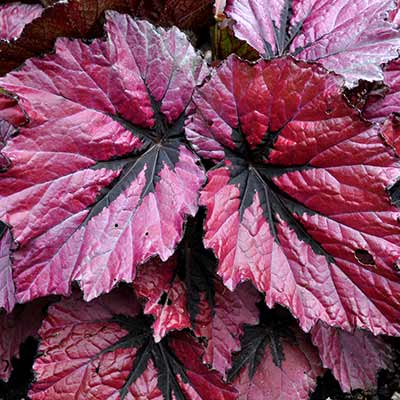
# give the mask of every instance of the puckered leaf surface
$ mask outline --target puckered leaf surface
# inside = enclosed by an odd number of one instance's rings
[[[0,5],[0,40],[9,41],[17,39],[21,34],[25,26],[41,15],[43,8],[39,5],[32,5],[17,3],[12,3],[10,4],[6,4]]]
[[[6,225],[0,222],[0,309],[3,308],[9,313],[14,308],[15,302],[15,287],[12,275],[12,268],[11,264],[10,255],[12,243],[12,239],[11,234],[9,230]],[[0,159],[0,168],[1,166],[1,157]],[[0,130],[1,128],[1,122],[0,124]]]
[[[318,66],[283,58],[250,65],[232,56],[218,70],[209,82],[197,90],[194,99],[197,109],[187,126],[186,135],[201,155],[220,162],[208,175],[208,183],[202,192],[200,201],[208,210],[205,226],[205,246],[213,250],[219,260],[218,272],[231,290],[240,282],[250,280],[263,292],[268,306],[279,303],[289,308],[299,321],[303,329],[308,330],[320,319],[328,324],[346,329],[357,327],[368,329],[374,333],[400,334],[400,279],[396,267],[400,255],[398,210],[395,206],[392,190],[400,174],[398,158],[392,148],[384,144],[377,128],[360,119],[356,111],[348,106],[341,93],[341,79]]]
[[[252,285],[248,284],[239,285],[234,292],[229,291],[217,278],[214,283],[215,291],[214,308],[210,307],[208,302],[200,302],[201,308],[195,322],[194,329],[197,336],[206,338],[206,351],[203,358],[204,362],[210,365],[225,377],[228,369],[232,368],[232,354],[240,350],[240,338],[243,333],[243,325],[256,325],[259,321],[259,311],[256,304],[260,299],[259,295]]]
[[[239,400],[257,400],[261,399],[276,400],[308,400],[316,385],[316,378],[321,375],[323,370],[317,352],[303,332],[291,324],[279,323],[282,319],[278,316],[255,327],[246,327],[245,333],[241,340],[241,351],[235,355],[232,368],[229,372],[229,378],[240,393]]]
[[[88,300],[108,291],[119,281],[133,281],[137,266],[156,254],[164,261],[172,254],[183,233],[183,222],[187,215],[195,215],[197,208],[198,192],[205,178],[202,168],[198,166],[198,159],[186,145],[182,134],[185,112],[196,83],[202,80],[205,71],[202,59],[194,50],[184,35],[175,28],[165,30],[111,11],[107,16],[107,39],[85,44],[80,41],[58,40],[55,54],[41,59],[30,59],[23,68],[1,79],[0,85],[19,96],[20,102],[31,122],[21,129],[19,135],[9,141],[3,152],[12,164],[0,181],[0,218],[12,228],[13,237],[20,247],[14,255],[14,270],[18,301],[23,302],[49,294],[67,294],[72,280],[79,281]]]
[[[216,372],[209,371],[201,361],[202,348],[187,334],[176,334],[165,339],[157,344],[153,341],[151,331],[145,319],[135,316],[137,311],[133,296],[129,298],[129,293],[116,291],[87,303],[77,298],[66,300],[51,307],[49,313],[40,330],[41,343],[39,351],[43,354],[35,361],[34,369],[37,375],[37,381],[33,384],[30,394],[31,400],[54,399],[65,399],[69,394],[75,398],[104,400],[115,399],[143,400],[147,399],[208,400],[230,400],[236,398],[236,392],[228,385],[223,383]]]
[[[18,304],[11,314],[1,313],[0,316],[0,379],[7,382],[12,372],[12,364],[11,362],[14,357],[19,357],[20,345],[30,336],[37,336],[38,330],[42,322],[44,316],[43,309],[47,303],[41,300],[22,306]]]
[[[318,347],[320,356],[324,366],[331,369],[335,377],[339,382],[343,390],[348,392],[355,389],[362,389],[366,390],[375,388],[377,384],[377,375],[379,370],[392,367],[392,350],[390,346],[386,344],[382,338],[374,336],[368,332],[357,330],[353,334],[334,328],[329,327],[319,323],[311,330],[313,344]]]
[[[380,65],[397,57],[400,40],[400,34],[392,23],[387,21],[389,11],[394,8],[395,2],[391,0],[335,0],[331,1],[321,0],[227,0],[225,13],[236,22],[233,29],[239,38],[247,41],[266,58],[289,53],[305,60],[319,61],[327,68],[345,76],[347,86],[354,86],[359,79],[370,80],[381,80],[383,76]]]
[[[159,342],[169,331],[176,330],[180,330],[191,327],[191,322],[189,313],[187,309],[187,289],[185,284],[178,275],[178,264],[177,256],[175,255],[164,263],[157,260],[152,260],[144,265],[140,268],[134,282],[134,286],[137,294],[144,299],[145,303],[144,309],[144,313],[153,315],[155,319],[153,326],[154,336],[155,342]]]
[[[0,74],[4,74],[10,71],[32,56],[51,51],[55,41],[59,37],[78,37],[93,36],[93,34],[101,35],[101,18],[106,10],[110,9],[148,19],[164,26],[170,26],[175,25],[183,29],[197,29],[208,23],[212,13],[212,0],[148,0],[144,1],[138,0],[66,0],[44,10],[41,16],[26,26],[20,37],[11,43],[0,43]],[[19,20],[20,26],[26,18]],[[12,7],[11,4],[4,7]],[[29,7],[25,5],[21,7]]]

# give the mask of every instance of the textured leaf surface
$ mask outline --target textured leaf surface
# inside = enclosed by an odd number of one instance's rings
[[[370,80],[381,80],[383,76],[380,65],[397,57],[397,52],[400,42],[400,34],[387,19],[389,11],[393,9],[395,4],[393,0],[357,0],[350,2],[346,0],[228,0],[224,13],[237,22],[234,26],[235,33],[240,39],[245,40],[265,57],[269,57],[290,53],[302,59],[320,62],[327,68],[345,76],[347,85],[354,86],[359,79]]]
[[[176,25],[184,29],[195,29],[207,24],[212,14],[212,7],[211,0],[170,0],[166,1],[156,0],[148,0],[144,1],[136,0],[69,0],[60,2],[44,10],[43,14],[26,27],[18,40],[10,44],[0,42],[0,74],[4,74],[10,71],[32,56],[51,51],[55,41],[59,37],[81,37],[97,35],[101,37],[101,18],[104,12],[109,9],[132,14],[139,17],[144,17],[163,25]]]
[[[184,400],[200,399],[230,400],[236,397],[232,388],[222,382],[215,372],[210,372],[200,361],[201,347],[186,334],[174,336],[158,344],[152,342],[150,329],[140,320],[134,318],[136,307],[129,294],[117,291],[86,304],[78,299],[70,299],[51,307],[49,313],[40,330],[42,355],[36,360],[34,367],[37,377],[30,392],[31,400],[38,400],[51,398],[55,400],[62,399],[69,395],[77,399],[127,399],[131,400],[160,399],[170,399],[173,392],[175,399]]]
[[[205,178],[202,168],[197,165],[198,159],[185,144],[182,132],[187,107],[195,84],[201,80],[205,72],[201,57],[197,55],[183,33],[174,28],[168,31],[111,11],[107,16],[107,41],[97,40],[88,45],[80,41],[58,40],[55,54],[41,59],[31,59],[19,72],[14,72],[1,79],[0,85],[17,94],[31,122],[21,129],[18,136],[9,141],[3,152],[12,165],[0,180],[0,218],[12,227],[13,237],[21,246],[14,255],[14,274],[16,281],[18,301],[23,302],[49,294],[69,294],[71,280],[79,281],[87,300],[109,291],[119,281],[131,282],[134,278],[137,265],[158,254],[163,261],[172,254],[183,234],[183,223],[187,215],[195,215],[197,208],[198,192]]]
[[[376,128],[361,120],[356,112],[347,105],[341,94],[341,79],[314,65],[310,65],[287,58],[260,62],[252,66],[232,56],[218,71],[210,81],[198,90],[194,97],[197,109],[186,129],[187,136],[201,155],[220,162],[208,175],[209,180],[201,195],[200,203],[208,208],[204,245],[214,250],[219,260],[219,273],[228,287],[233,290],[240,281],[250,280],[263,292],[268,306],[279,303],[289,308],[299,321],[303,329],[308,330],[319,320],[347,329],[358,327],[368,329],[375,333],[399,334],[400,279],[395,267],[400,256],[398,210],[392,203],[387,188],[394,184],[399,176],[399,162],[392,148],[386,146]]]
[[[0,309],[3,308],[9,313],[14,308],[15,302],[15,287],[12,275],[12,268],[11,263],[10,256],[12,241],[11,234],[8,228],[4,224],[0,222]]]
[[[243,333],[243,325],[256,325],[259,321],[259,311],[256,304],[260,299],[256,290],[249,284],[244,284],[240,286],[233,292],[224,287],[220,281],[215,279],[215,297],[214,306],[212,310],[207,302],[201,302],[202,308],[196,319],[195,330],[196,335],[203,337],[207,339],[206,351],[203,358],[204,362],[210,365],[216,370],[220,372],[225,379],[227,370],[232,367],[232,353],[240,350],[240,338]]]
[[[39,5],[29,5],[18,3],[12,3],[10,4],[6,4],[0,5],[0,40],[9,41],[17,39],[21,34],[25,26],[41,15],[43,8]]]
[[[138,295],[145,300],[144,313],[153,315],[155,319],[153,326],[154,336],[155,342],[159,342],[170,330],[180,330],[191,327],[191,323],[189,313],[187,309],[187,291],[185,283],[181,280],[177,273],[178,264],[177,256],[173,256],[163,264],[157,260],[151,261],[141,267],[134,282],[134,286]]]
[[[19,357],[20,345],[30,336],[36,336],[41,324],[43,317],[43,312],[44,302],[38,301],[22,306],[17,306],[12,313],[8,314],[4,313],[0,313],[0,379],[6,381],[9,379],[12,371],[12,366],[11,362],[14,357]]]
[[[239,400],[257,400],[261,399],[276,400],[308,400],[316,385],[316,379],[323,371],[317,352],[303,332],[292,326],[279,326],[279,318],[255,327],[247,327],[245,334],[242,339],[242,351],[236,355],[228,378],[233,379],[233,385],[240,391]]]
[[[366,390],[375,388],[377,385],[377,376],[379,369],[392,368],[392,350],[390,346],[386,344],[382,338],[373,336],[368,332],[356,330],[354,334],[326,326],[320,323],[313,328],[311,332],[313,344],[318,347],[323,366],[331,369],[334,375],[339,382],[343,390],[348,392],[360,388]]]
[[[400,112],[400,60],[391,61],[385,68],[384,73],[384,83],[388,88],[388,92],[383,96],[372,96],[368,99],[366,107],[364,111],[365,117],[376,122],[381,122],[391,114]]]

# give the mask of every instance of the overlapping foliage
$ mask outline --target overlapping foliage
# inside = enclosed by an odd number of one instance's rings
[[[215,400],[308,399],[326,369],[330,369],[344,391],[375,388],[378,370],[393,368],[395,352],[383,335],[400,336],[400,136],[398,84],[400,37],[396,4],[390,0],[231,0],[216,3],[217,20],[208,39],[212,10],[212,1],[71,0],[40,5],[8,3],[0,7],[0,177],[0,307],[2,380],[10,379],[12,357],[18,357],[20,344],[31,334],[40,340],[29,397],[33,400],[78,398],[103,399],[194,399]]]

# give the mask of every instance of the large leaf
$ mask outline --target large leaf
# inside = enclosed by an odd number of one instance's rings
[[[225,13],[236,22],[233,29],[239,38],[247,41],[266,58],[289,53],[306,60],[318,61],[327,68],[345,76],[347,86],[354,86],[360,78],[371,81],[383,79],[383,74],[380,65],[397,57],[400,44],[400,33],[388,20],[388,13],[396,4],[391,0],[357,0],[353,1],[343,0],[227,0]]]
[[[368,332],[356,330],[353,334],[334,328],[328,327],[323,324],[319,323],[311,331],[313,344],[318,347],[321,359],[325,368],[330,368],[344,391],[349,391],[360,388],[365,390],[374,389],[377,385],[377,374],[380,369],[388,368],[392,368],[392,350],[390,346],[386,344],[382,338],[374,336]]]
[[[316,378],[322,374],[322,367],[316,350],[305,335],[295,325],[288,323],[281,315],[273,313],[261,324],[254,327],[247,327],[241,341],[241,351],[235,355],[232,368],[229,372],[229,378],[240,393],[239,400],[257,400],[261,399],[276,400],[308,400],[311,393],[316,386]]]
[[[240,286],[233,292],[229,291],[218,279],[215,279],[215,296],[214,307],[211,308],[207,302],[203,301],[201,304],[202,308],[196,319],[194,329],[196,335],[206,339],[206,351],[203,358],[204,362],[210,365],[216,370],[220,372],[225,379],[228,368],[229,370],[232,366],[232,353],[240,350],[240,338],[243,333],[243,325],[256,325],[259,321],[259,311],[256,304],[260,299],[256,290],[249,284],[244,284]]]
[[[12,269],[10,257],[12,242],[11,234],[9,230],[6,225],[0,222],[0,309],[3,308],[9,313],[14,308],[15,302],[15,287],[12,275]],[[0,168],[1,166],[1,158],[0,160]]]
[[[138,400],[143,399],[167,399],[188,400],[196,399],[229,400],[236,398],[234,390],[228,385],[224,384],[215,372],[211,372],[201,363],[202,348],[187,334],[183,334],[171,336],[157,344],[153,341],[151,331],[145,319],[135,316],[136,309],[133,298],[126,292],[117,291],[87,303],[74,297],[52,306],[39,332],[41,337],[40,355],[33,366],[38,380],[33,384],[30,394],[31,400],[54,399],[65,399],[67,395],[77,399],[95,399],[99,400],[122,399]],[[127,305],[131,303],[131,312]]]
[[[283,58],[250,65],[231,56],[209,82],[197,90],[194,99],[197,109],[186,129],[187,136],[201,156],[221,162],[208,173],[209,180],[201,195],[201,204],[208,208],[204,244],[214,251],[219,260],[219,273],[228,287],[233,290],[240,281],[251,280],[263,292],[268,306],[279,303],[289,308],[299,321],[303,329],[308,330],[319,320],[346,329],[357,327],[368,329],[375,333],[400,334],[400,278],[395,268],[400,255],[398,210],[392,203],[387,188],[392,187],[400,175],[399,161],[391,147],[385,145],[377,128],[360,119],[356,111],[348,106],[341,93],[341,79],[318,66]]]
[[[5,41],[9,41],[17,39],[21,34],[25,26],[41,15],[43,8],[39,5],[29,5],[18,3],[13,3],[7,4],[0,5],[0,40]]]
[[[58,37],[81,37],[97,35],[101,35],[101,23],[104,12],[109,9],[132,14],[139,17],[144,17],[163,25],[176,25],[184,29],[197,29],[207,24],[212,14],[212,0],[166,0],[148,0],[144,1],[136,0],[69,0],[62,1],[46,9],[41,16],[25,27],[19,39],[9,43],[0,43],[0,75],[9,72],[30,57],[50,51]],[[25,5],[21,7],[29,7]]]
[[[181,133],[185,119],[185,110],[191,98],[193,88],[204,76],[204,64],[184,35],[176,29],[165,30],[111,11],[107,16],[107,41],[97,40],[88,45],[80,41],[58,40],[55,55],[29,60],[22,69],[1,79],[0,85],[17,94],[31,122],[21,129],[19,135],[9,141],[3,152],[13,165],[0,178],[0,218],[12,227],[13,238],[21,246],[14,255],[14,270],[18,301],[23,302],[48,294],[69,294],[71,281],[78,280],[88,300],[108,291],[121,280],[129,282],[134,279],[137,266],[156,254],[165,261],[174,251],[183,234],[183,223],[187,215],[194,215],[197,209],[198,192],[205,178],[198,159],[186,145]]]
[[[19,358],[20,346],[29,336],[37,336],[38,330],[42,322],[44,315],[43,311],[44,307],[47,303],[41,300],[23,306],[19,305],[15,308],[13,312],[9,314],[4,313],[0,313],[0,379],[7,382],[10,377],[12,370],[12,365],[11,361],[15,357]]]

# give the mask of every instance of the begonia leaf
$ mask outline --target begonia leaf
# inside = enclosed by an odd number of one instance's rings
[[[311,331],[312,340],[314,345],[318,347],[320,356],[324,366],[331,369],[335,377],[339,382],[344,392],[349,392],[355,389],[362,389],[367,390],[374,389],[377,385],[377,375],[379,370],[392,367],[393,355],[392,349],[382,338],[373,336],[371,333],[365,331],[357,330],[353,334],[318,323]]]
[[[174,255],[164,263],[157,260],[151,261],[140,268],[137,276],[134,282],[134,286],[137,294],[144,299],[145,303],[144,308],[144,313],[153,315],[155,319],[153,326],[154,336],[155,342],[160,342],[163,337],[171,330],[180,330],[191,327],[191,322],[187,307],[187,292],[185,284],[178,275],[177,257]]]
[[[52,306],[39,332],[41,338],[40,355],[34,366],[37,379],[31,388],[30,395],[32,400],[52,399],[58,400],[70,395],[77,399],[122,399],[137,400],[141,399],[212,400],[231,400],[237,397],[233,388],[222,382],[217,373],[209,371],[201,362],[202,347],[187,333],[175,334],[164,339],[159,343],[155,343],[148,323],[145,318],[135,315],[136,307],[132,304],[130,313],[127,307],[129,302],[134,303],[133,297],[129,298],[129,293],[121,293],[116,291],[87,303],[75,297]]]
[[[37,18],[42,14],[43,8],[39,5],[32,5],[17,3],[13,3],[9,4],[0,5],[0,41],[9,41],[17,39],[21,34],[25,26]]]
[[[388,19],[388,14],[396,6],[393,0],[356,0],[351,2],[347,0],[227,0],[225,14],[236,22],[233,28],[237,37],[246,41],[265,57],[269,58],[289,53],[301,59],[322,63],[326,68],[345,76],[347,86],[355,86],[360,79],[371,81],[383,79],[381,65],[397,57],[400,43],[400,33]]]
[[[317,352],[303,332],[292,324],[287,324],[284,318],[272,312],[273,317],[267,319],[257,326],[247,326],[241,341],[241,351],[235,354],[232,368],[229,372],[228,377],[240,393],[239,400],[257,400],[261,399],[276,400],[308,400],[316,385],[316,378],[321,375],[323,370]]]
[[[7,382],[12,372],[12,364],[11,362],[14,357],[19,358],[20,346],[29,336],[36,337],[44,316],[43,308],[47,305],[46,301],[40,300],[24,305],[17,305],[11,313],[7,314],[3,312],[0,315],[0,379]]]
[[[396,195],[393,191],[400,175],[399,160],[393,149],[384,142],[378,128],[361,119],[342,96],[342,79],[319,66],[285,58],[249,64],[231,56],[218,70],[210,81],[197,90],[193,98],[196,110],[186,127],[187,137],[201,156],[220,162],[208,174],[208,182],[201,195],[200,203],[207,208],[204,243],[214,251],[219,261],[218,272],[229,289],[234,289],[240,281],[250,280],[265,296],[266,304],[271,308],[276,302],[289,308],[304,330],[308,331],[319,320],[350,331],[356,327],[368,329],[374,333],[400,334],[400,277],[396,268],[400,254],[399,238],[400,229]]]
[[[376,122],[382,122],[393,113],[400,113],[400,60],[395,60],[386,65],[384,71],[384,83],[388,88],[387,92],[380,96],[369,96],[364,110],[363,109],[365,117]]]
[[[256,304],[260,300],[259,295],[255,289],[249,284],[244,284],[236,288],[234,292],[229,291],[219,280],[215,279],[215,295],[214,306],[210,307],[208,303],[204,301],[200,303],[201,309],[195,320],[194,330],[196,335],[206,339],[206,351],[203,358],[204,362],[210,365],[216,370],[225,378],[228,369],[232,368],[232,354],[240,350],[240,338],[243,333],[243,325],[256,325],[259,321],[259,311]]]
[[[187,108],[195,85],[202,81],[206,71],[202,59],[194,50],[184,34],[175,28],[165,30],[114,12],[107,15],[107,38],[86,44],[81,41],[59,40],[56,45],[56,53],[43,58],[29,60],[24,67],[0,79],[0,86],[18,95],[19,101],[30,120],[28,125],[21,127],[19,135],[8,141],[3,153],[11,162],[11,167],[0,178],[0,218],[11,227],[13,237],[20,247],[13,255],[13,267],[19,303],[50,294],[69,294],[71,281],[79,281],[87,300],[109,291],[120,281],[132,282],[137,266],[156,254],[164,261],[172,255],[183,234],[183,225],[187,216],[196,214],[198,206],[198,191],[206,179],[198,158],[187,146],[182,132]]]

